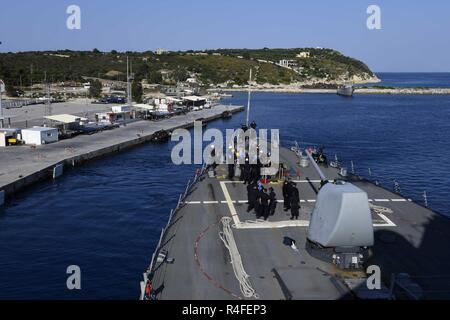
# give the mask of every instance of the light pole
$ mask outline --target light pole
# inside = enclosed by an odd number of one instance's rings
[[[3,112],[2,103],[2,94],[4,90],[5,86],[3,80],[0,79],[0,118],[1,122],[0,123],[0,127],[3,128],[4,124]]]

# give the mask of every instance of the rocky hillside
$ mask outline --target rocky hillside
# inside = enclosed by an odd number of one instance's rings
[[[41,83],[45,78],[50,82],[82,81],[83,76],[125,81],[126,77],[126,58],[128,55],[133,64],[133,71],[136,78],[150,83],[171,84],[194,77],[204,85],[228,87],[247,85],[250,67],[254,70],[254,81],[260,85],[269,85],[330,86],[349,81],[360,83],[377,81],[376,76],[363,62],[343,55],[335,50],[311,48],[283,49],[271,49],[265,48],[256,50],[242,49],[223,49],[204,51],[169,52],[160,54],[152,52],[101,52],[95,49],[91,51],[75,51],[65,50],[59,51],[7,53],[0,54],[0,76],[9,86],[25,87],[33,83]]]

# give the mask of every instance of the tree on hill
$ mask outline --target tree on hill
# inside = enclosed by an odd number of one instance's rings
[[[92,80],[94,81],[90,81],[89,96],[95,98],[97,98],[101,96],[102,90],[102,85],[100,81],[98,80]]]
[[[15,87],[11,85],[6,85],[5,88],[6,94],[10,97],[18,97],[19,95],[19,90]]]
[[[131,89],[133,102],[134,101],[138,103],[142,103],[143,90],[142,85],[140,81],[134,80],[132,83],[132,87]]]
[[[153,71],[149,73],[148,77],[148,81],[149,83],[158,84],[162,84],[163,80],[161,72],[157,71]]]

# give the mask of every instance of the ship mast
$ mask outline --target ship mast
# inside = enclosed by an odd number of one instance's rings
[[[131,105],[131,92],[130,77],[129,62],[129,58],[127,55],[127,103],[130,107]]]
[[[252,73],[252,69],[250,69],[249,83],[248,92],[248,102],[247,106],[246,123],[247,128],[249,125],[249,117],[250,111],[251,93],[251,85]]]

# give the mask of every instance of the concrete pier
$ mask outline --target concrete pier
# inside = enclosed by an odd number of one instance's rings
[[[175,129],[192,127],[196,120],[208,122],[222,117],[224,111],[235,113],[245,109],[241,106],[231,106],[219,105],[212,108],[177,116],[159,121],[139,121],[133,122],[114,130],[104,131],[91,135],[82,135],[55,143],[36,147],[24,146],[14,146],[0,149],[0,192],[4,191],[6,198],[22,188],[43,179],[53,178],[54,168],[61,164],[68,167],[78,165],[86,161],[98,158],[149,142],[155,132],[162,130],[170,131]]]

